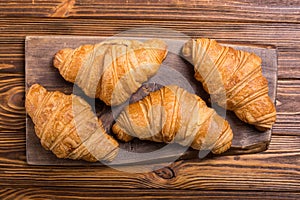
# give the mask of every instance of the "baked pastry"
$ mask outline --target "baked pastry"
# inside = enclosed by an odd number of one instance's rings
[[[93,45],[83,45],[75,49],[68,48],[58,51],[55,56],[53,63],[65,80],[75,83],[84,91],[87,96],[94,98],[99,98],[107,104],[113,106],[118,105],[124,102],[140,87],[142,83],[146,81],[151,77],[155,75],[159,68],[167,53],[167,44],[161,40],[155,39],[147,40],[144,43],[136,40],[120,40],[114,40],[106,41]]]
[[[268,95],[268,80],[262,75],[261,58],[253,53],[235,49],[221,45],[212,39],[201,38],[194,40],[189,40],[184,46],[182,50],[184,56],[191,60],[195,70],[195,78],[202,83],[205,90],[211,95],[211,99],[223,107],[234,112],[238,118],[245,122],[253,125],[258,129],[263,131],[271,128],[276,119],[276,112],[274,104]]]
[[[92,162],[95,162],[99,160],[112,161],[118,153],[118,142],[106,133],[102,126],[102,123],[98,120],[96,116],[92,111],[90,105],[81,98],[74,95],[66,95],[58,91],[52,92],[48,92],[45,88],[38,84],[35,84],[30,87],[26,97],[25,105],[27,112],[31,118],[35,126],[35,132],[39,139],[42,145],[46,150],[50,150],[59,158],[67,158],[76,160],[81,159]]]
[[[174,143],[178,143],[184,146],[190,146],[195,149],[200,150],[211,150],[215,154],[219,154],[230,148],[233,136],[229,123],[221,117],[212,109],[206,106],[206,103],[198,96],[190,93],[183,89],[174,85],[170,86],[166,86],[156,91],[152,92],[143,99],[132,104],[127,105],[118,117],[112,129],[117,138],[123,141],[127,142],[136,137],[143,140],[148,140],[157,142]]]

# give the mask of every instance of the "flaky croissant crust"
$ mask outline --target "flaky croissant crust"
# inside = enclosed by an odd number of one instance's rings
[[[59,158],[81,159],[92,162],[100,160],[112,161],[118,152],[118,143],[105,132],[100,121],[99,122],[96,116],[92,111],[90,105],[81,98],[74,95],[66,95],[57,91],[53,92],[49,92],[40,85],[34,83],[30,88],[26,96],[25,104],[27,112],[31,118],[35,126],[35,132],[39,139],[42,145],[46,150],[50,150]]]
[[[161,88],[161,89],[151,93],[143,99],[135,103],[126,106],[117,119],[113,127],[113,131],[120,140],[126,141],[130,141],[134,136],[144,140],[149,140],[158,142],[173,143],[173,142],[178,143],[184,146],[190,146],[193,148],[198,150],[202,149],[212,149],[212,152],[218,154],[223,152],[230,148],[233,135],[228,122],[221,117],[212,109],[207,107],[204,101],[199,97],[193,94],[189,93],[185,90],[173,85]]]
[[[55,67],[59,69],[60,74],[68,81],[75,83],[89,96],[99,98],[108,105],[117,105],[124,102],[140,87],[142,83],[146,81],[156,73],[167,54],[167,44],[161,40],[155,39],[148,40],[144,42],[140,42],[136,40],[124,40],[120,39],[106,41],[93,45],[83,45],[75,49],[66,48],[59,51],[55,55],[53,63]]]
[[[201,39],[191,40],[186,43],[183,48],[182,51],[185,56],[190,59],[194,66],[196,79],[203,83],[204,89],[211,95],[211,99],[226,109],[234,111],[237,116],[244,122],[255,125],[258,129],[263,130],[271,128],[276,119],[276,112],[274,104],[268,95],[268,84],[267,79],[262,75],[261,58],[256,55],[255,54],[240,50],[236,50],[230,47],[222,46],[212,39],[200,38]]]

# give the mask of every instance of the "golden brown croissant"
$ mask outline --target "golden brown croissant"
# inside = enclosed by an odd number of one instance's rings
[[[230,148],[233,134],[228,122],[221,117],[212,109],[206,106],[205,102],[201,98],[196,95],[189,93],[185,90],[174,85],[164,87],[159,90],[152,92],[143,99],[127,106],[118,117],[113,127],[113,131],[121,141],[130,141],[133,137],[137,137],[143,140],[149,140],[158,142],[173,143],[173,142],[178,143],[184,146],[190,146],[195,149],[200,150],[208,150],[212,149],[213,153],[218,154],[223,152]]]
[[[93,45],[83,45],[75,49],[66,48],[61,50],[56,53],[53,63],[55,67],[59,69],[61,75],[68,81],[75,83],[90,97],[98,98],[105,102],[108,105],[117,105],[124,102],[140,87],[142,83],[146,81],[151,77],[155,75],[159,68],[167,53],[167,46],[165,42],[157,39],[152,39],[144,42],[144,43],[134,40],[112,40]]]
[[[90,105],[81,98],[74,95],[66,95],[57,91],[53,92],[49,92],[40,85],[34,83],[30,88],[26,96],[26,100],[25,104],[27,112],[35,125],[35,133],[40,139],[42,145],[45,149],[50,150],[59,158],[81,159],[92,162],[100,160],[112,161],[118,153],[118,145],[117,141],[107,134],[105,132],[100,121],[99,122],[96,116],[92,111]]]
[[[268,84],[267,79],[262,75],[261,58],[253,53],[249,53],[241,50],[236,50],[230,47],[220,46],[215,40],[202,38],[203,39],[189,40],[184,46],[182,51],[185,56],[191,59],[194,66],[196,79],[203,83],[204,89],[212,96],[212,100],[217,102],[221,106],[230,110],[234,111],[237,116],[244,122],[255,125],[258,130],[265,130],[270,128],[276,119],[276,112],[274,104],[268,95]]]

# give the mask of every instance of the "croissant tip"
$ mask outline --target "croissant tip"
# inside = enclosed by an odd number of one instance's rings
[[[25,104],[26,111],[30,116],[34,115],[34,111],[40,106],[40,103],[43,99],[47,92],[47,90],[42,86],[38,84],[33,84],[28,90],[27,95],[26,93]]]
[[[118,146],[114,149],[112,150],[114,151],[112,151],[105,156],[103,160],[108,161],[106,162],[111,162],[115,159],[119,152],[119,150]]]
[[[40,85],[41,84],[35,83],[34,84],[30,86],[29,90],[31,90],[35,88],[44,87]]]
[[[158,62],[162,62],[163,58],[164,60],[167,54],[168,50],[167,51],[168,46],[166,42],[160,39],[151,39],[146,41],[145,40],[144,44],[146,47],[150,47],[150,48],[154,49],[159,52],[159,59],[160,61]]]
[[[182,54],[186,57],[190,57],[192,53],[192,42],[193,42],[191,38],[190,40],[189,40],[183,45],[182,50]]]
[[[73,51],[73,50],[69,48],[64,48],[66,49],[62,49],[57,52],[54,57],[53,62],[54,67],[59,68],[66,59],[70,52]]]
[[[123,130],[117,123],[113,125],[112,130],[113,132],[119,140],[121,140],[125,142],[128,142],[132,140],[133,138],[133,137],[129,135],[124,131]]]
[[[38,93],[44,93],[46,90],[43,86],[37,83],[36,83],[32,85],[31,85],[28,91],[26,96],[28,96],[33,95],[33,96],[37,94]]]
[[[227,121],[225,121],[226,126],[224,126],[222,133],[216,143],[216,146],[212,149],[212,153],[215,154],[220,154],[228,150],[231,146],[233,137],[233,133],[232,130]]]

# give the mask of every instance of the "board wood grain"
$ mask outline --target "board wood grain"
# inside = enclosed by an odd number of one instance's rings
[[[105,166],[86,165],[70,166],[54,166],[26,165],[25,149],[14,148],[15,152],[4,152],[0,154],[0,168],[2,173],[0,173],[0,187],[10,187],[14,188],[27,187],[48,187],[64,189],[67,191],[74,189],[84,193],[87,188],[103,191],[107,189],[118,191],[124,189],[130,194],[131,189],[142,189],[146,190],[161,189],[169,190],[182,189],[200,191],[210,190],[211,191],[235,191],[239,194],[250,190],[254,192],[299,192],[300,176],[299,172],[300,168],[299,151],[300,145],[298,136],[273,136],[272,141],[275,145],[270,145],[270,149],[262,153],[213,157],[201,160],[178,161],[170,165],[163,163],[139,165],[119,166],[116,168],[112,168]],[[147,173],[129,173],[124,170],[129,169],[138,170],[145,167],[153,169]],[[2,138],[6,134],[0,134]]]
[[[103,37],[83,37],[61,36],[32,36],[26,38],[26,84],[27,90],[33,83],[38,83],[50,90],[58,90],[70,94],[73,89],[73,84],[66,82],[52,65],[53,55],[59,50],[67,47],[74,48],[84,44],[95,44],[107,38]],[[203,90],[200,83],[193,78],[194,71],[192,66],[180,56],[181,47],[187,41],[183,39],[169,39],[165,39],[169,47],[169,53],[157,75],[147,83],[150,84],[153,79],[154,81],[161,80],[160,84],[168,84],[172,83],[185,87],[186,79],[193,90],[204,99],[208,97]],[[120,143],[121,149],[124,149],[125,153],[118,155],[114,164],[127,164],[143,162],[155,162],[177,158],[184,159],[198,158],[198,152],[191,149],[186,150],[175,144],[169,149],[154,156],[156,159],[149,160],[147,157],[137,154],[131,155],[126,152],[138,153],[153,152],[158,149],[162,148],[165,144],[143,141],[136,139],[132,142],[126,143]],[[271,129],[262,133],[258,131],[253,127],[242,122],[231,112],[227,112],[226,118],[229,122],[233,130],[234,136],[231,149],[224,154],[228,155],[259,152],[266,150],[269,144],[271,136]],[[76,165],[85,163],[80,161],[73,161],[58,159],[50,152],[46,151],[42,148],[38,139],[35,135],[31,119],[27,115],[26,133],[27,141],[27,161],[31,164],[54,165]],[[263,72],[269,83],[269,94],[272,100],[275,102],[277,78],[277,58],[276,51],[273,47],[255,46],[229,45],[237,48],[253,52],[262,57],[263,62],[262,64]],[[103,122],[108,133],[114,120],[110,108],[102,105],[100,109],[95,111],[100,113],[99,117]],[[170,69],[174,70],[179,74],[178,77],[168,77],[168,73],[170,73]],[[135,101],[146,95],[139,92],[131,98]],[[146,83],[143,87],[150,87]],[[143,40],[146,38],[138,38]],[[91,100],[86,98],[89,102]]]
[[[198,199],[205,199],[212,198],[218,200],[222,200],[227,198],[234,199],[242,199],[244,200],[261,198],[271,200],[284,199],[288,200],[291,199],[295,199],[296,196],[300,194],[299,192],[281,192],[275,191],[271,192],[245,191],[239,194],[233,191],[207,191],[187,190],[183,191],[179,190],[172,190],[154,189],[150,190],[144,189],[131,189],[130,193],[125,189],[107,189],[101,190],[93,188],[86,188],[68,189],[68,190],[57,187],[32,187],[21,187],[13,188],[7,187],[0,189],[0,197],[2,200],[21,199],[71,199],[78,199],[93,200],[97,199],[116,200],[140,200],[141,198],[146,199]],[[179,197],[183,195],[183,192],[185,197]]]
[[[296,0],[282,1],[266,0],[262,1],[240,0],[230,1],[232,0],[216,0],[212,1],[206,0],[193,0],[189,1],[181,0],[153,0],[149,1],[131,0],[95,0],[91,1],[73,0],[56,0],[52,1],[36,0],[2,0],[0,3],[0,16],[5,17],[28,17],[77,18],[98,18],[111,19],[115,18],[122,19],[140,19],[144,20],[163,19],[168,20],[203,21],[207,20],[222,21],[235,21],[275,22],[292,22],[296,23],[299,21],[300,3]]]
[[[12,188],[26,188],[34,186],[47,188],[50,186],[55,191],[63,188],[64,193],[61,199],[70,199],[74,190],[78,191],[75,198],[82,196],[88,198],[94,195],[86,192],[88,187],[98,191],[97,198],[108,188],[112,188],[112,191],[124,191],[124,195],[131,196],[134,187],[138,194],[149,190],[141,188],[151,188],[159,198],[167,193],[175,194],[169,198],[181,198],[183,191],[170,189],[197,188],[198,194],[207,193],[206,189],[212,191],[212,197],[216,198],[214,194],[228,194],[228,198],[238,197],[243,194],[257,198],[260,193],[263,199],[267,195],[273,199],[280,194],[279,198],[285,198],[298,199],[299,193],[292,192],[299,190],[296,186],[300,184],[299,174],[300,126],[299,110],[300,94],[300,84],[297,73],[299,72],[297,64],[299,60],[297,53],[300,48],[296,39],[299,35],[294,25],[286,24],[273,24],[269,26],[256,24],[251,25],[231,23],[227,24],[226,29],[218,27],[224,23],[211,23],[207,26],[201,27],[198,22],[186,26],[200,27],[195,31],[201,35],[206,31],[224,41],[242,41],[246,43],[270,43],[278,46],[279,76],[277,91],[277,103],[276,107],[278,111],[277,120],[274,126],[271,143],[268,150],[260,154],[256,154],[240,156],[226,156],[211,158],[205,161],[197,162],[187,160],[177,166],[186,168],[176,173],[172,179],[156,178],[171,170],[166,170],[148,177],[146,185],[140,180],[143,174],[136,176],[97,166],[72,166],[73,170],[69,167],[63,167],[27,166],[26,161],[26,149],[24,95],[24,44],[24,34],[35,28],[37,34],[55,34],[51,29],[55,20],[35,19],[13,19],[9,20],[3,20],[1,25],[4,32],[0,32],[0,66],[1,94],[7,94],[1,97],[1,107],[5,109],[0,112],[1,123],[0,132],[0,169],[1,187],[6,186]],[[98,30],[97,24],[92,22],[92,25],[86,24],[86,30],[80,28],[84,23],[76,24],[71,30],[74,35],[81,34],[88,35],[90,30],[95,34],[102,35],[112,33],[121,27],[121,22],[115,21],[110,25],[106,26],[98,32],[94,32],[93,27]],[[14,194],[27,195],[26,190],[8,190],[2,198]],[[274,33],[275,29],[284,34],[276,39],[276,34],[267,34],[268,30]],[[68,26],[58,30],[56,34],[65,32],[72,22],[67,21]],[[225,32],[234,26],[238,26],[239,32]],[[172,28],[181,28],[179,24],[170,22]],[[49,193],[44,192],[39,195],[47,199]],[[163,188],[160,192],[153,189],[155,187]],[[194,171],[194,177],[185,172]],[[98,24],[111,24],[105,20]],[[256,33],[255,40],[249,36]],[[156,22],[143,22],[143,24],[152,24]],[[189,194],[190,190],[184,190],[184,194]],[[218,180],[212,183],[212,176]],[[42,191],[36,187],[31,190]],[[15,34],[15,36],[10,36],[6,34]],[[222,170],[227,167],[231,170]],[[24,31],[19,31],[21,26]],[[17,91],[18,86],[22,91]],[[19,119],[19,122],[11,119]],[[50,199],[55,197],[49,195]],[[205,165],[209,166],[204,170]],[[173,166],[169,167],[173,171]]]
[[[300,79],[300,72],[298,63],[300,62],[300,24],[296,23],[263,23],[229,22],[225,21],[217,22],[211,21],[207,22],[203,21],[171,21],[162,19],[160,20],[118,20],[114,19],[110,20],[102,19],[75,19],[69,18],[65,19],[53,18],[0,18],[0,53],[0,62],[14,64],[20,71],[24,70],[24,40],[26,35],[63,35],[86,36],[110,36],[132,29],[142,27],[158,27],[172,29],[180,32],[192,37],[203,37],[214,38],[220,41],[225,41],[229,43],[236,43],[260,45],[272,45],[277,47],[278,57],[278,78],[287,79]]]
[[[299,199],[300,172],[300,103],[300,72],[299,68],[300,58],[300,47],[299,0],[276,1],[272,0],[209,0],[176,1],[164,0],[141,1],[137,0],[91,0],[87,1],[77,0],[0,0],[0,7],[0,189],[0,199],[157,199],[210,199]],[[189,160],[181,161],[163,170],[146,174],[130,174],[102,166],[49,166],[27,165],[26,160],[26,149],[24,96],[25,60],[24,41],[26,35],[59,35],[110,36],[126,30],[142,26],[156,26],[173,29],[194,37],[204,36],[228,42],[237,42],[247,44],[270,44],[277,47],[278,63],[278,82],[276,104],[277,120],[273,128],[272,139],[268,150],[261,153],[253,154],[214,157],[200,161]]]

